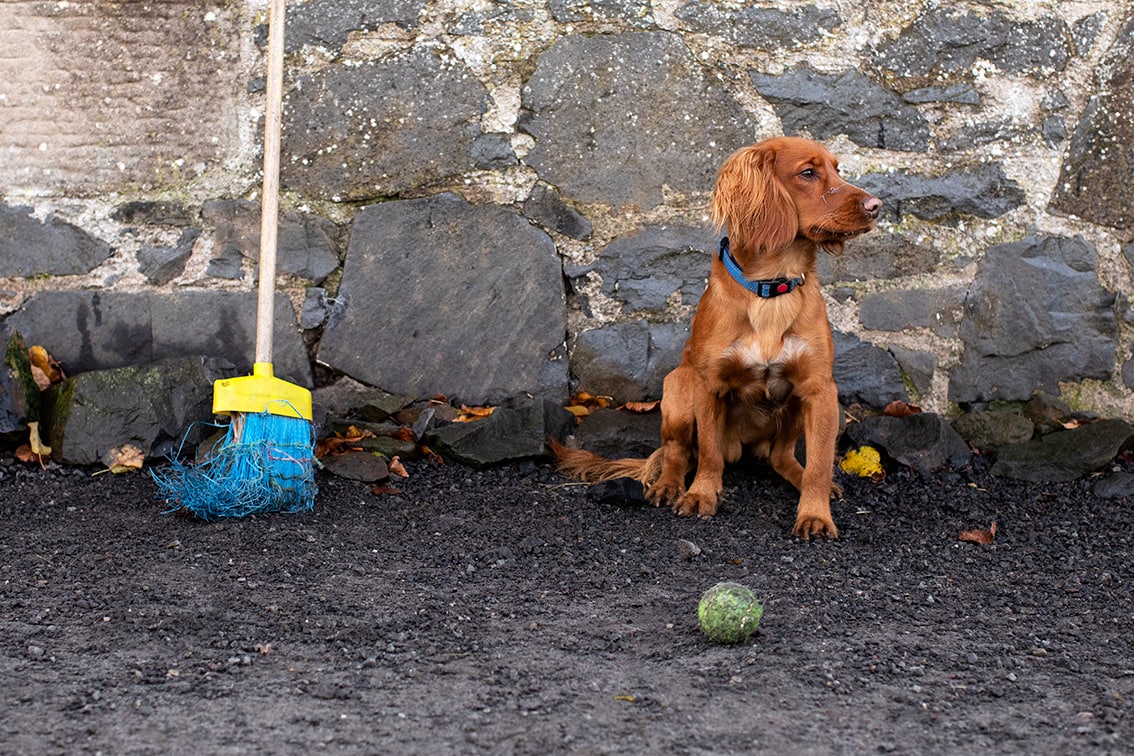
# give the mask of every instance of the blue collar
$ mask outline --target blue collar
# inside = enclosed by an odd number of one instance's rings
[[[729,247],[729,240],[727,236],[720,239],[719,256],[726,269],[734,280],[742,286],[762,298],[771,298],[792,292],[796,288],[806,283],[804,275],[792,279],[782,278],[767,280],[750,280],[745,277],[742,268],[731,254]]]

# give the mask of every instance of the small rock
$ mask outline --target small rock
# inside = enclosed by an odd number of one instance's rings
[[[1102,478],[1096,482],[1093,489],[1096,496],[1103,498],[1120,498],[1134,496],[1134,474],[1126,472],[1117,472]]]
[[[701,554],[702,550],[698,545],[690,541],[683,539],[678,539],[675,544],[678,554],[686,559],[691,559]]]
[[[379,457],[371,453],[363,451],[356,451],[343,454],[325,456],[321,460],[324,466],[332,473],[340,477],[363,482],[375,482],[389,477],[388,465]]]

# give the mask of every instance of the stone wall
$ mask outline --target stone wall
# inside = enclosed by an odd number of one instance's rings
[[[933,411],[1059,392],[1076,407],[1134,417],[1134,313],[1130,300],[1134,259],[1134,16],[1127,1],[1039,1],[713,2],[706,0],[310,0],[289,3],[280,263],[281,315],[274,361],[283,377],[306,384],[340,373],[403,394],[495,403],[526,392],[561,399],[576,388],[627,400],[658,396],[662,375],[676,363],[716,243],[705,209],[717,167],[738,146],[781,133],[811,135],[840,155],[844,175],[885,200],[883,223],[819,270],[838,338],[842,399],[876,404],[907,395]],[[55,354],[69,373],[194,353],[225,357],[247,370],[252,350],[266,3],[231,0],[65,3],[13,0],[0,8],[0,318]]]

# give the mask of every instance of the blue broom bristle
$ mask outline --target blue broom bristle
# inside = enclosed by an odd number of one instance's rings
[[[266,413],[256,414],[234,413],[225,438],[214,448],[209,458],[199,465],[191,466],[175,460],[163,471],[150,471],[162,497],[170,503],[172,512],[183,508],[201,519],[209,520],[278,511],[289,512],[311,511],[317,489],[314,480],[314,431],[310,422],[301,418],[287,417]]]

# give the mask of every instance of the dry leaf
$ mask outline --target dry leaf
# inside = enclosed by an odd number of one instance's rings
[[[124,445],[110,449],[103,456],[101,460],[111,473],[118,474],[140,469],[143,467],[145,454],[142,450],[130,444]]]
[[[36,344],[28,348],[29,360],[33,368],[33,377],[38,369],[47,380],[49,385],[64,380],[65,376],[58,362],[51,358],[45,348]]]
[[[460,409],[460,413],[454,418],[453,422],[470,422],[490,416],[496,407],[469,407],[462,404]]]
[[[644,413],[651,412],[658,408],[660,401],[646,401],[642,402],[626,402],[621,408],[631,412]]]
[[[605,396],[594,395],[587,392],[577,392],[570,400],[570,405],[584,406],[592,409],[599,408],[608,408],[613,401],[611,397]]]
[[[411,442],[415,440],[413,430],[410,426],[403,426],[391,436],[397,440]]]
[[[420,448],[422,455],[427,459],[436,464],[444,464],[444,458],[429,448],[428,446],[422,445]]]
[[[409,478],[410,476],[406,470],[399,457],[395,456],[388,462],[388,470],[390,474],[405,478]]]
[[[592,412],[589,408],[583,405],[571,405],[566,407],[567,411],[571,412],[577,419],[582,419],[588,416]]]
[[[884,416],[897,417],[905,417],[919,413],[923,410],[917,405],[909,404],[900,400],[896,400],[889,403],[883,411]]]
[[[42,392],[48,389],[51,385],[50,377],[41,369],[38,366],[32,365],[30,371],[32,378],[36,385],[38,390]]]
[[[997,529],[997,524],[993,522],[988,530],[981,530],[977,529],[962,531],[958,536],[961,541],[983,544],[987,545],[993,543]]]
[[[33,421],[28,423],[29,433],[29,443],[18,447],[15,453],[16,458],[20,461],[38,463],[41,467],[45,467],[45,462],[50,456],[53,450],[42,443],[39,433],[38,422]]]
[[[396,495],[401,494],[401,491],[388,485],[379,485],[371,488],[371,493],[378,496],[387,495]]]

